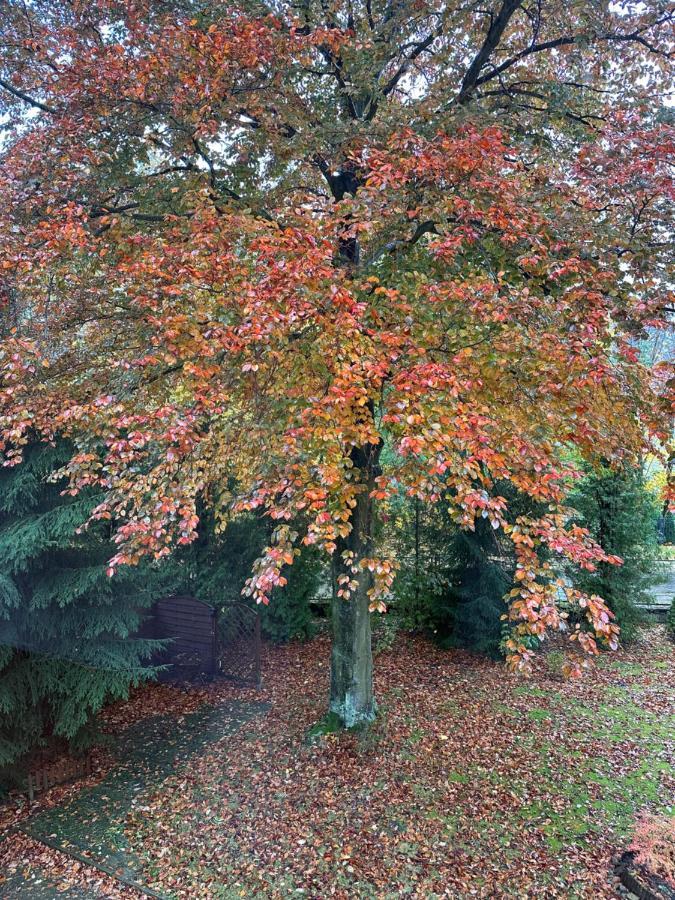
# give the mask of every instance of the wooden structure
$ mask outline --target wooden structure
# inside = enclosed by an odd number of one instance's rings
[[[201,676],[211,679],[216,675],[218,668],[218,653],[216,633],[216,609],[190,595],[177,595],[160,599],[152,607],[143,627],[141,636],[166,641],[166,647],[151,658],[152,666],[167,666],[157,674],[160,681],[192,681]]]
[[[637,605],[646,614],[657,621],[665,622],[671,605],[675,598],[675,559],[664,558],[656,560],[655,575],[659,579],[647,589],[648,601]]]
[[[158,674],[158,680],[185,682],[200,680],[210,680],[219,675],[241,683],[260,684],[260,621],[258,612],[242,603],[227,604],[220,611],[190,595],[176,595],[159,599],[150,610],[138,636],[167,642],[165,648],[154,655],[150,661],[151,666],[165,666]]]
[[[259,687],[261,680],[261,629],[259,613],[241,601],[225,605],[219,612],[217,624],[219,664],[219,675],[242,684],[253,684]]]
[[[27,790],[30,803],[34,800],[35,795],[44,791],[56,785],[90,775],[92,771],[92,758],[90,753],[81,758],[65,757],[50,763],[39,765],[30,769],[27,776]]]

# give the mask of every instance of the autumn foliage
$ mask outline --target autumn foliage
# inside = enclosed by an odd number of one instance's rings
[[[649,815],[644,815],[638,823],[631,847],[635,854],[636,861],[647,868],[650,872],[665,880],[671,888],[675,888],[675,821],[672,817]]]
[[[671,369],[642,364],[639,337],[668,325],[667,269],[674,130],[657,108],[668,54],[668,16],[654,9],[591,14],[587,4],[542,3],[536,30],[519,2],[497,3],[488,20],[470,4],[334,4],[332,13],[316,5],[221,4],[205,13],[108,0],[66,11],[12,4],[3,29],[6,51],[3,99],[10,126],[2,158],[0,255],[6,316],[1,351],[0,427],[7,464],[18,463],[27,440],[65,435],[78,447],[67,468],[73,492],[94,483],[107,493],[93,517],[114,519],[118,548],[110,570],[195,539],[200,497],[224,520],[242,510],[262,509],[279,524],[248,585],[251,595],[264,602],[304,543],[337,556],[336,581],[341,603],[366,584],[371,608],[383,610],[396,565],[365,543],[362,552],[346,546],[359,502],[382,505],[396,492],[443,505],[467,529],[481,516],[508,533],[519,560],[509,606],[511,665],[528,668],[528,638],[563,626],[560,595],[583,610],[589,626],[570,631],[583,652],[617,644],[617,629],[602,598],[572,592],[556,578],[556,555],[589,568],[609,557],[566,517],[563,500],[576,476],[574,460],[631,462],[646,452],[663,453],[672,415]],[[500,479],[548,506],[545,515],[506,523],[506,500],[492,489]],[[476,47],[470,66],[463,46]]]

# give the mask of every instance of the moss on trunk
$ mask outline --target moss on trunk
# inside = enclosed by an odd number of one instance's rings
[[[368,591],[373,583],[369,570],[360,570],[359,561],[372,555],[373,543],[374,503],[370,495],[379,471],[378,463],[381,445],[367,445],[363,448],[354,448],[351,455],[355,474],[362,486],[352,513],[350,534],[339,542],[335,555],[333,571],[332,633],[330,712],[338,716],[346,728],[367,724],[374,719],[376,710],[373,692],[373,669]],[[338,596],[338,577],[345,573],[358,584],[347,599]],[[345,554],[349,554],[349,561],[345,561]]]

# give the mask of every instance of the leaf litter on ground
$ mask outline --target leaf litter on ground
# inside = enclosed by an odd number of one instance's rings
[[[580,681],[562,681],[543,653],[530,679],[507,673],[503,665],[459,651],[443,651],[421,638],[403,636],[375,661],[380,716],[367,732],[330,734],[308,743],[306,733],[324,713],[329,677],[329,643],[321,637],[311,643],[265,648],[264,688],[259,692],[219,682],[191,692],[163,685],[148,686],[106,712],[106,726],[113,734],[159,711],[181,718],[201,705],[251,699],[271,703],[269,711],[199,752],[145,792],[118,823],[142,864],[144,882],[169,898],[279,897],[478,897],[615,898],[617,889],[610,876],[612,857],[627,846],[637,815],[644,810],[671,813],[675,789],[675,659],[661,628],[628,649],[602,656],[594,670]],[[0,856],[11,857],[13,837],[0,846]],[[70,872],[75,884],[92,876]]]

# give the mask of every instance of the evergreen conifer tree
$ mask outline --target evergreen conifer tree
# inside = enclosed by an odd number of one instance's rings
[[[614,471],[604,467],[596,471],[590,471],[570,499],[570,504],[578,513],[578,523],[589,529],[593,537],[608,554],[620,556],[623,560],[622,566],[599,563],[595,572],[578,569],[573,577],[576,586],[583,591],[601,595],[615,615],[624,641],[631,641],[642,618],[637,604],[648,601],[646,589],[658,579],[656,568],[658,511],[655,497],[646,489],[641,471],[630,470]]]
[[[515,559],[499,531],[495,531],[488,518],[476,517],[473,530],[462,529],[436,508],[424,507],[417,502],[413,504],[401,498],[396,509],[395,523],[397,527],[396,554],[406,562],[396,582],[396,606],[404,626],[429,631],[440,645],[446,647],[461,647],[492,656],[499,655],[503,635],[503,616],[507,610],[505,598],[513,582]],[[539,506],[506,483],[498,482],[494,491],[508,500],[510,520],[520,516],[540,514]]]
[[[53,472],[68,459],[72,450],[64,445],[35,444],[27,449],[25,461],[17,467],[0,469],[0,773],[5,772],[37,747],[51,741],[80,747],[88,740],[95,715],[108,699],[125,697],[130,687],[153,674],[143,663],[157,643],[133,638],[144,610],[153,601],[153,577],[149,567],[121,569],[112,579],[106,575],[106,563],[115,551],[107,539],[105,523],[98,523],[79,535],[76,530],[87,518],[97,498],[86,492],[74,497],[62,494],[63,484],[49,479]]]
[[[460,646],[488,655],[497,655],[503,631],[501,617],[506,611],[505,596],[512,583],[512,562],[503,558],[492,527],[488,520],[478,518],[473,531],[455,529],[451,540],[452,576],[448,590],[436,598],[432,610],[437,626],[441,646]]]

